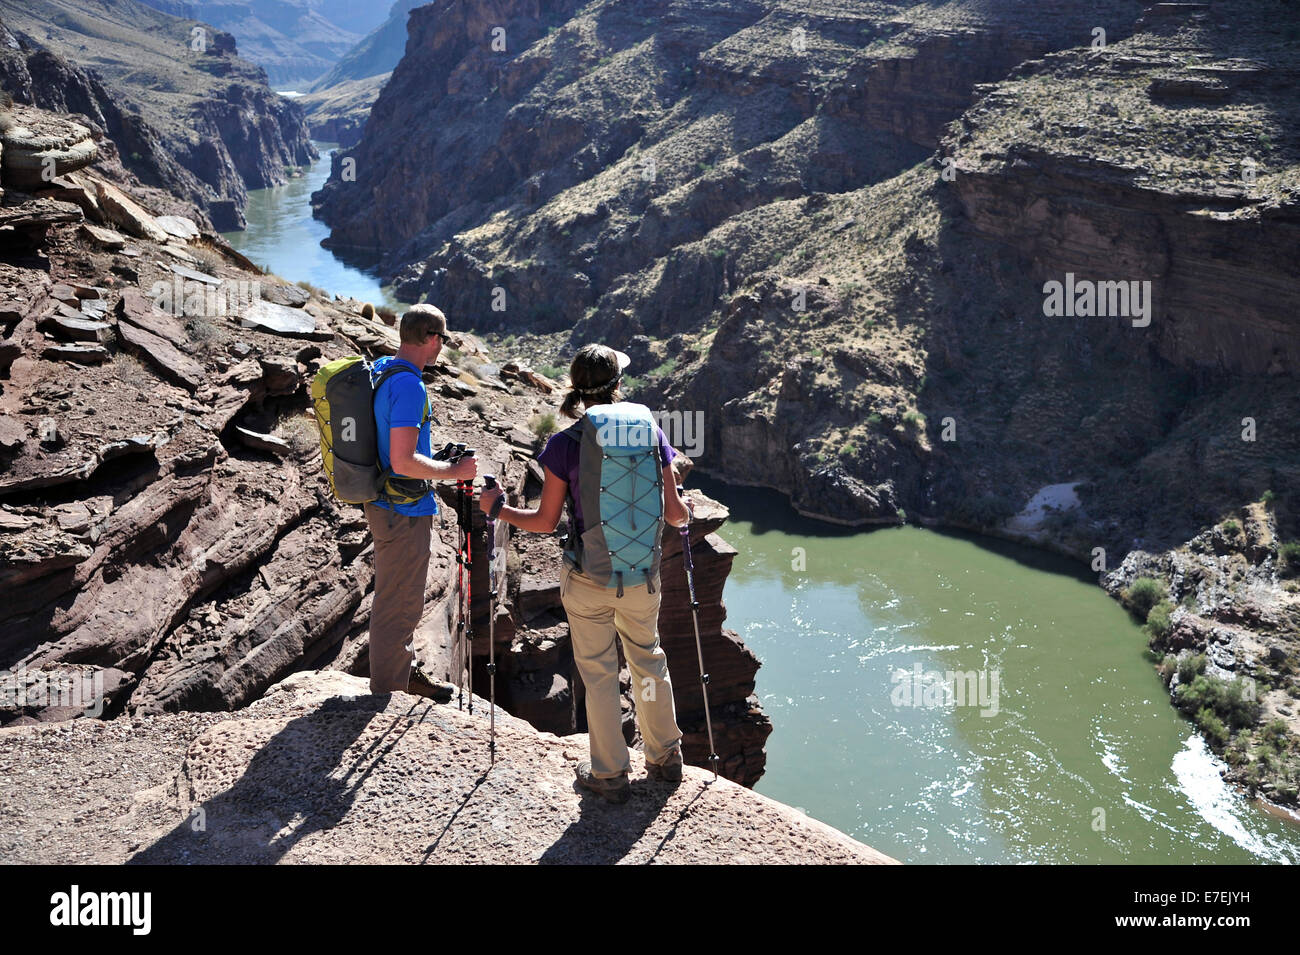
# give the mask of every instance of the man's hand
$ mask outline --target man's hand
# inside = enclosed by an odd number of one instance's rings
[[[472,481],[476,478],[478,471],[478,463],[475,457],[470,456],[461,458],[447,467],[445,480],[460,481]]]

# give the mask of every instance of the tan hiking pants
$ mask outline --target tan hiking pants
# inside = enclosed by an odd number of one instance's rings
[[[622,733],[618,673],[619,669],[615,635],[620,637],[631,675],[634,704],[647,760],[660,763],[679,742],[683,734],[676,724],[673,695],[666,657],[656,633],[661,592],[648,593],[648,586],[625,587],[621,599],[613,588],[606,588],[565,562],[561,572],[561,597],[568,619],[574,658],[586,688],[586,706],[593,776],[604,778],[617,777],[630,769],[629,753]]]
[[[367,502],[364,507],[374,543],[374,593],[370,624],[369,648],[370,688],[375,694],[406,690],[413,659],[412,635],[422,616],[432,535],[432,516],[409,517]]]

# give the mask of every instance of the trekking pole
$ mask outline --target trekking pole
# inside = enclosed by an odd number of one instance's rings
[[[489,578],[489,661],[487,667],[490,684],[490,762],[494,766],[496,749],[495,738],[495,677],[496,669],[494,651],[494,635],[495,607],[497,595],[497,582],[495,566],[496,551],[495,546],[495,520],[489,515],[486,520],[488,572]],[[495,489],[498,484],[494,475],[484,474],[484,489]]]
[[[465,597],[466,615],[465,664],[467,679],[468,712],[472,715],[473,711],[473,644],[472,567],[472,539],[474,508],[473,479],[465,481]],[[463,456],[473,458],[476,452],[474,448],[465,448]]]
[[[709,762],[717,780],[719,757],[716,752],[712,728],[707,688],[709,683],[709,676],[704,667],[698,619],[699,604],[696,598],[693,576],[693,565],[689,533],[690,522],[693,521],[693,510],[688,506],[689,521],[681,528],[683,558],[687,581],[693,620],[702,691],[710,749]],[[677,491],[679,495],[683,494],[683,489],[678,486]]]
[[[455,483],[455,500],[457,528],[460,534],[456,553],[457,569],[457,614],[456,637],[454,642],[453,657],[457,667],[458,709],[464,709],[464,677],[463,666],[464,656],[463,645],[465,629],[464,580],[464,550],[465,533],[462,525],[464,486],[463,480],[457,479]],[[460,454],[466,447],[462,444],[453,447],[448,459],[454,463],[459,461]]]
[[[454,444],[448,442],[443,448],[436,452],[431,456],[433,460],[438,461],[449,460],[454,450]],[[439,524],[441,529],[445,530],[447,525],[446,512],[446,508],[439,506],[439,515],[440,519]]]

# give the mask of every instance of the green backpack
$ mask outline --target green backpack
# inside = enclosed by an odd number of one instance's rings
[[[608,587],[616,587],[621,598],[625,581],[630,587],[645,582],[652,594],[659,571],[663,526],[663,478],[656,421],[648,408],[634,402],[592,406],[568,432],[580,445],[578,485],[586,527],[580,539],[570,532],[565,556],[591,578]],[[571,515],[570,528],[576,527]]]
[[[374,399],[379,387],[391,376],[402,373],[418,374],[403,362],[392,362],[372,384],[373,364],[360,356],[349,356],[332,361],[321,367],[311,382],[311,395],[321,442],[322,463],[334,495],[342,502],[359,504],[380,500],[396,504],[411,503],[426,495],[429,482],[395,477],[390,469],[382,468],[379,460]],[[424,422],[430,418],[427,401]]]

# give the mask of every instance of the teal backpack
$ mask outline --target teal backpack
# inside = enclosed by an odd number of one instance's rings
[[[625,582],[632,587],[644,582],[653,594],[660,564],[663,520],[663,478],[656,422],[648,408],[634,402],[592,406],[568,432],[580,442],[579,490],[586,527],[580,539],[571,531],[577,526],[570,511],[570,529],[565,552],[566,558],[599,584],[617,588],[621,598]]]

